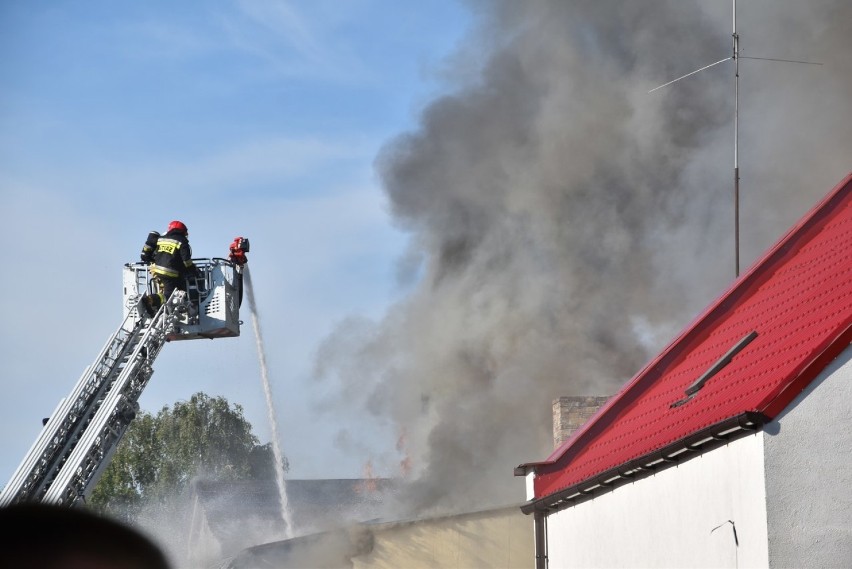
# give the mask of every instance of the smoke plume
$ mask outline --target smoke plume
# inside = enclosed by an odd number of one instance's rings
[[[411,282],[411,292],[377,323],[353,318],[342,324],[319,349],[317,374],[325,382],[340,382],[325,411],[354,406],[406,434],[405,459],[411,467],[407,497],[415,513],[468,509],[523,501],[523,486],[511,471],[520,462],[543,459],[551,451],[551,401],[561,395],[611,395],[734,279],[733,202],[734,63],[728,61],[649,95],[649,89],[732,54],[730,2],[685,1],[471,0],[477,26],[447,65],[448,90],[422,110],[418,127],[389,141],[376,161],[397,225],[410,234],[410,252],[400,263],[401,271]],[[846,0],[780,1],[756,0],[739,5],[738,28],[743,56],[815,61],[822,66],[741,59],[740,65],[740,142],[742,271],[850,170],[852,151],[852,4]]]

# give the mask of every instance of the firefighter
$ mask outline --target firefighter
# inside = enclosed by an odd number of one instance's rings
[[[199,277],[199,272],[192,260],[192,251],[187,238],[188,232],[186,225],[180,221],[171,221],[168,226],[166,233],[157,238],[152,254],[147,257],[151,259],[149,269],[158,285],[158,294],[145,300],[149,311],[155,313],[176,289],[187,291],[186,281],[187,277]],[[143,260],[145,251],[143,247]]]

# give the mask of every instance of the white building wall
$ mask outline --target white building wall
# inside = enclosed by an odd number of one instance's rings
[[[662,471],[654,475],[620,487],[597,498],[549,515],[547,521],[549,568],[571,568],[654,567],[683,568],[768,567],[767,526],[764,485],[763,434],[756,433]],[[734,526],[739,542],[737,547],[734,538]]]
[[[765,425],[767,511],[770,566],[779,568],[794,567],[852,567],[852,347],[848,347],[775,421]]]

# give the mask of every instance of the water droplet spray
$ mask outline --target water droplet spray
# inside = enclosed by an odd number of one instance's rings
[[[293,523],[288,501],[284,471],[283,455],[280,447],[277,420],[273,403],[272,394],[259,320],[250,273],[247,264],[244,268],[243,284],[247,294],[251,315],[261,373],[262,382],[267,406],[267,413],[271,431],[272,445],[275,465],[276,481],[279,493],[282,520],[284,521],[284,526],[285,539],[293,536]]]

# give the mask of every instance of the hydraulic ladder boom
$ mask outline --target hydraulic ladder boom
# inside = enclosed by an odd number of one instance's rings
[[[63,399],[46,423],[40,435],[0,495],[0,507],[23,501],[40,501],[72,506],[87,497],[113,453],[118,442],[138,411],[138,400],[153,372],[152,364],[186,308],[186,294],[178,289],[153,318],[142,318],[129,313],[101,351],[93,365],[87,368],[68,397]]]
[[[249,245],[247,238],[237,237],[230,247],[230,259],[193,259],[198,274],[186,280],[186,290],[175,290],[154,315],[149,317],[144,300],[159,290],[144,263],[127,264],[124,268],[124,320],[107,342],[91,366],[86,369],[69,396],[63,399],[46,422],[40,434],[0,495],[0,507],[20,502],[44,502],[71,506],[87,499],[129,425],[139,410],[138,400],[153,373],[153,363],[167,341],[237,337],[240,333],[239,309],[242,297],[243,272]]]

